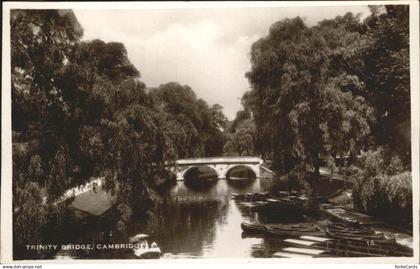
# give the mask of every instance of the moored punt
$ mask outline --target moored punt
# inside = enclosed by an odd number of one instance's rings
[[[338,222],[333,222],[328,224],[328,228],[335,230],[342,231],[361,231],[366,232],[371,231],[373,230],[369,227],[362,226],[355,224],[357,225],[350,225]]]
[[[401,246],[396,243],[386,244],[375,244],[376,241],[366,241],[361,244],[354,244],[344,241],[337,240],[339,241],[333,240],[335,241],[330,241],[318,244],[321,246],[337,249],[357,251],[367,253],[372,253],[380,255],[389,256],[412,256],[412,250],[408,250]]]
[[[370,229],[356,230],[358,229],[349,230],[351,229],[339,229],[328,227],[328,231],[332,233],[344,234],[353,235],[361,235],[359,236],[368,235],[374,235],[375,233],[375,231]]]
[[[238,204],[241,205],[239,206],[245,207],[249,209],[253,209],[256,205],[255,203],[249,202],[242,202]]]
[[[239,199],[237,200],[241,199],[244,199],[245,198],[245,194],[242,194],[232,193],[231,196],[232,199]]]
[[[266,232],[266,226],[262,224],[249,224],[251,223],[242,222],[241,225],[242,230],[245,232],[250,232],[257,233]]]
[[[272,257],[277,258],[313,258],[314,256],[314,255],[298,253],[294,253],[282,251],[275,252],[277,253],[272,254]]]
[[[318,242],[323,242],[330,241],[333,239],[324,237],[308,236],[302,236],[300,237],[299,238],[304,240]]]
[[[410,256],[410,253],[406,251],[400,251],[395,248],[382,248],[375,246],[358,246],[345,244],[334,241],[330,241],[320,242],[305,240],[297,239],[287,239],[283,241],[289,244],[289,245],[294,246],[301,248],[317,249],[324,252],[334,253],[338,256],[354,256],[367,257],[371,256],[375,257],[386,256]]]
[[[286,247],[288,248],[284,248],[283,251],[294,253],[302,254],[313,255],[313,256],[318,255],[326,251],[324,251],[324,250],[308,248],[304,248],[290,247]]]
[[[290,227],[286,225],[281,226],[277,225],[268,225],[265,227],[268,227],[275,230],[285,231],[285,232],[289,231],[294,232],[315,232],[319,231],[319,229],[315,227],[311,226],[313,227],[307,226],[309,227]]]
[[[366,235],[337,232],[331,232],[328,228],[324,228],[320,226],[316,225],[316,227],[322,231],[324,231],[328,236],[337,240],[344,241],[352,242],[352,243],[356,242],[360,242],[364,245],[367,241],[368,243],[369,244],[395,244],[396,242],[395,238],[386,238],[382,233]]]
[[[316,230],[310,230],[312,231],[304,230],[291,230],[279,229],[275,229],[270,227],[266,227],[266,229],[267,233],[268,233],[275,236],[283,236],[281,237],[290,236],[295,236],[295,237],[304,235],[319,236],[324,236],[325,234],[326,233]]]
[[[326,208],[321,206],[320,209],[323,212],[327,215],[336,220],[349,224],[353,225],[357,225],[358,223],[357,219],[350,217],[345,215],[345,210],[341,208]]]
[[[257,193],[254,193],[253,195],[255,199],[264,199],[269,197],[270,193],[268,192],[261,192]]]
[[[244,231],[241,233],[241,237],[242,239],[249,238],[264,238],[266,237],[266,233],[264,232],[250,232]]]
[[[385,239],[384,235],[382,233],[376,234],[368,234],[370,235],[362,234],[343,233],[341,232],[333,232],[328,229],[326,231],[328,235],[334,238],[345,239],[365,240],[380,240]]]
[[[288,243],[293,245],[304,246],[310,246],[318,244],[318,242],[304,240],[298,239],[292,239],[294,238],[290,239],[291,238],[283,240]]]

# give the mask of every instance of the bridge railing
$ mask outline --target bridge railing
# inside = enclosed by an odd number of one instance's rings
[[[214,157],[196,158],[180,159],[176,161],[175,162],[176,165],[180,165],[199,164],[207,164],[228,163],[250,163],[255,164],[264,162],[261,158],[257,157],[244,157],[240,156],[242,157]]]

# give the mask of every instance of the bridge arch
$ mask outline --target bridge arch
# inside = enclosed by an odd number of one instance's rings
[[[236,164],[228,167],[225,172],[223,177],[228,179],[229,177],[230,179],[230,173],[234,170],[240,168],[244,168],[253,173],[253,177],[257,178],[259,174],[257,170],[260,167],[255,167],[255,165],[243,164]]]
[[[216,177],[219,177],[219,173],[218,172],[215,168],[210,166],[210,165],[205,164],[202,164],[198,165],[192,165],[187,168],[183,171],[182,170],[181,175],[183,179],[188,179],[185,176],[194,169],[199,169],[199,167],[205,167],[212,171]]]
[[[186,175],[195,167],[206,167],[212,169],[216,174],[219,179],[225,179],[228,174],[232,170],[239,166],[245,166],[249,170],[253,171],[257,178],[260,177],[261,168],[260,166],[264,161],[259,157],[249,157],[244,156],[238,157],[228,157],[224,156],[222,157],[214,157],[198,158],[182,159],[176,160],[174,165],[168,164],[167,169],[171,170],[177,174],[177,180],[184,180]]]

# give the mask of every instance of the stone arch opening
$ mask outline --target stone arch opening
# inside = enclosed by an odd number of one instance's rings
[[[218,179],[218,175],[216,170],[213,168],[207,165],[198,165],[187,168],[183,173],[184,183],[189,188],[198,190],[202,189],[206,189],[212,186],[216,183]]]
[[[257,174],[251,166],[245,165],[237,165],[230,168],[226,171],[226,178],[232,180],[251,179],[255,179],[257,176]]]
[[[186,169],[183,173],[184,180],[185,179],[193,177],[196,179],[204,179],[216,177],[216,179],[218,175],[216,169],[208,165],[195,165]]]

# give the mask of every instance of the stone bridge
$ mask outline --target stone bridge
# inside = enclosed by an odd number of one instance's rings
[[[219,179],[223,179],[227,178],[230,171],[235,168],[240,167],[246,167],[254,173],[256,177],[260,177],[261,173],[261,169],[267,170],[267,172],[271,173],[271,171],[260,165],[264,162],[261,158],[257,157],[213,157],[211,158],[202,158],[180,159],[176,161],[174,166],[170,167],[170,170],[176,174],[177,180],[184,180],[186,173],[192,169],[200,167],[205,166],[209,168],[214,171],[217,175]]]

